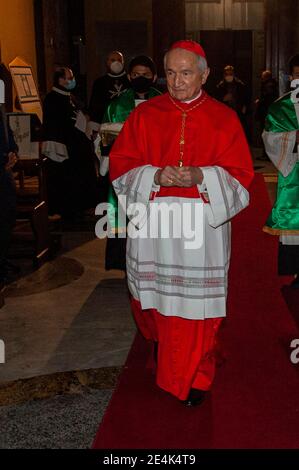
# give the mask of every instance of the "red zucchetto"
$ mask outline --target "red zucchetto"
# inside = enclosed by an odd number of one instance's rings
[[[206,59],[206,55],[203,49],[200,44],[192,40],[180,40],[171,45],[170,50],[178,48],[184,49],[188,51],[192,52]]]

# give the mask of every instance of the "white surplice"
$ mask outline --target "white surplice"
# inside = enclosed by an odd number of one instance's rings
[[[203,183],[198,186],[199,192],[207,193],[209,202],[203,202],[202,198],[158,197],[150,197],[161,188],[154,183],[154,176],[159,167],[145,165],[129,171],[112,182],[117,196],[126,196],[126,206],[134,205],[140,209],[140,202],[143,206],[139,212],[138,237],[127,239],[127,273],[129,289],[134,298],[140,301],[142,309],[155,308],[164,316],[177,316],[188,319],[198,319],[222,317],[226,315],[227,280],[230,258],[231,232],[230,220],[249,204],[249,195],[247,190],[223,168],[215,166],[201,168],[204,176]],[[155,233],[158,228],[150,225],[159,223],[152,215],[155,210],[154,205],[163,202],[167,204],[161,212],[168,216],[167,205],[174,203],[182,204],[190,203],[193,208],[198,204],[203,204],[203,245],[196,249],[186,248],[187,237],[177,238],[144,238],[145,230]],[[183,220],[177,220],[176,224],[181,224]]]

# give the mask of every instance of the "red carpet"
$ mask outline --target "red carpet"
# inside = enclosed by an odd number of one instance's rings
[[[298,327],[299,329],[299,289],[292,289],[291,287],[287,286],[283,286],[282,291],[283,296],[287,305],[288,305],[289,311],[291,312]]]
[[[217,371],[215,383],[210,396],[200,408],[186,409],[177,399],[157,388],[152,370],[146,367],[150,349],[147,343],[137,335],[116,389],[95,439],[93,448],[173,448],[299,448],[298,426],[299,422],[299,367],[290,362],[290,341],[299,337],[299,331],[281,293],[282,284],[289,282],[288,278],[282,279],[277,277],[277,238],[263,233],[261,229],[269,213],[270,204],[263,179],[259,174],[251,187],[251,206],[236,218],[233,224],[233,244],[229,291],[229,315],[221,336],[227,360]]]

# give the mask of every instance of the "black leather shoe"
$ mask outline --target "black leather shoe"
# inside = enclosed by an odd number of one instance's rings
[[[192,407],[200,405],[204,400],[206,396],[207,392],[202,390],[191,388],[191,389],[188,396],[186,400],[183,401],[183,404],[188,407]]]

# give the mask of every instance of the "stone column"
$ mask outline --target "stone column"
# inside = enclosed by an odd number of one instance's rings
[[[279,80],[280,94],[284,93],[286,89],[286,73],[288,73],[288,62],[291,56],[299,52],[299,2],[296,0],[265,0],[265,13],[266,61],[266,67],[272,71],[274,76]]]
[[[152,0],[153,24],[153,45],[154,59],[158,68],[158,75],[160,76],[164,74],[163,61],[163,57],[170,44],[179,39],[184,39],[185,35],[185,0]]]
[[[62,65],[69,63],[70,55],[69,25],[68,8],[68,2],[64,0],[35,0],[34,4],[35,8],[36,45],[37,49],[38,72],[40,89],[44,93],[50,90],[52,86],[52,80],[54,69],[57,64]]]

